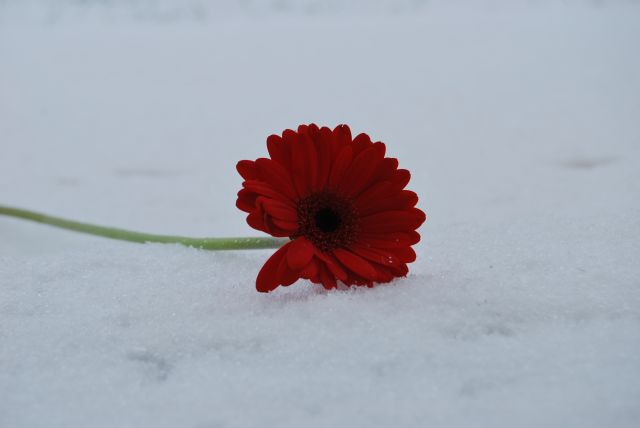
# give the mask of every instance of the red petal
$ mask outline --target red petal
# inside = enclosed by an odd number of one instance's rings
[[[274,189],[268,184],[264,182],[255,180],[250,180],[243,182],[243,186],[247,189],[260,195],[265,196],[271,199],[275,199],[280,201],[289,205],[290,205],[293,209],[294,205],[290,198],[287,197]]]
[[[391,177],[398,167],[398,160],[395,158],[384,158],[379,166],[377,171],[375,174],[375,181],[386,180],[390,180],[391,182]]]
[[[367,280],[375,280],[377,276],[375,269],[371,265],[371,264],[361,257],[349,251],[338,248],[333,251],[333,253],[337,258],[341,262],[350,270],[356,274]]]
[[[265,227],[264,222],[264,218],[262,210],[255,210],[248,215],[246,219],[247,223],[253,228],[257,230],[263,231],[268,233]]]
[[[317,181],[316,185],[318,190],[326,188],[328,178],[331,168],[331,161],[332,159],[330,142],[331,134],[329,128],[322,128],[314,140],[318,160]],[[326,133],[328,130],[328,140]]]
[[[413,245],[417,244],[420,240],[420,235],[418,232],[414,231],[410,231],[409,233],[408,231],[409,241],[409,245]]]
[[[314,245],[304,237],[299,237],[292,242],[287,255],[287,261],[291,269],[298,271],[307,265],[312,259],[314,252]]]
[[[292,166],[291,164],[293,184],[299,196],[304,197],[308,195],[310,191],[308,172],[307,159],[304,145],[298,140],[291,146],[292,154]]]
[[[255,161],[245,160],[241,160],[236,164],[236,168],[239,173],[245,180],[256,179],[258,178],[258,172],[255,165]]]
[[[287,286],[292,284],[297,281],[300,277],[297,272],[290,269],[288,265],[286,257],[282,257],[279,264],[277,271],[277,279],[280,285]]]
[[[394,250],[394,251],[398,256],[403,263],[410,263],[415,261],[416,259],[416,254],[414,250],[410,247],[405,247]]]
[[[275,161],[265,158],[260,158],[255,161],[263,180],[269,184],[277,191],[292,199],[297,199],[297,194],[292,184],[290,175],[284,167]]]
[[[352,142],[352,138],[350,129],[346,124],[341,124],[336,127],[333,131],[334,136],[340,146],[348,145]]]
[[[372,143],[370,138],[367,134],[363,133],[361,133],[356,136],[353,140],[352,144],[354,151],[354,153],[359,153],[368,148],[371,147]]]
[[[248,213],[252,212],[255,208],[256,199],[258,195],[244,188],[238,192],[238,198],[236,202],[236,205],[239,209]]]
[[[404,189],[409,182],[410,180],[411,175],[409,171],[405,169],[399,169],[393,173],[391,179],[395,186],[396,186],[401,189]]]
[[[393,268],[392,270],[395,275],[399,277],[403,277],[407,275],[408,273],[408,269],[407,265],[403,263],[397,267]]]
[[[378,212],[393,210],[406,210],[414,207],[418,201],[418,197],[414,192],[406,190],[402,190],[386,197],[374,200],[370,200],[367,204],[359,204],[358,207],[360,215],[365,216]]]
[[[376,270],[378,277],[377,282],[384,283],[390,282],[396,275],[389,269],[385,267],[378,265],[373,265]]]
[[[271,218],[272,223],[282,230],[287,232],[286,236],[290,236],[291,235],[299,229],[299,224],[297,223],[285,221],[274,217],[275,218]]]
[[[264,213],[263,217],[264,226],[264,230],[271,235],[275,237],[287,237],[291,235],[291,231],[282,229],[274,222],[274,218],[268,214]]]
[[[293,222],[297,223],[298,219],[296,211],[289,205],[283,203],[273,199],[269,199],[264,197],[259,197],[257,200],[257,204],[262,204],[266,213],[276,218],[289,222]]]
[[[332,254],[328,253],[324,253],[317,249],[316,249],[315,253],[318,258],[323,261],[325,265],[329,270],[332,274],[336,278],[344,282],[347,280],[348,276],[347,272],[343,268],[338,260]]]
[[[320,129],[319,128],[316,124],[312,123],[308,125],[308,132],[307,132],[311,139],[314,140],[318,138],[319,136]]]
[[[420,235],[414,231],[408,232],[399,232],[375,234],[362,234],[359,239],[360,243],[376,248],[398,248],[413,245],[420,241]]]
[[[399,265],[401,261],[399,257],[388,251],[378,250],[380,249],[369,248],[363,245],[352,245],[351,250],[356,254],[370,261],[380,265],[385,266],[391,267]]]
[[[319,273],[319,265],[315,258],[312,258],[306,266],[301,270],[300,275],[301,277],[317,282]]]
[[[307,134],[301,138],[301,144],[304,150],[306,161],[306,168],[307,182],[309,185],[311,190],[315,191],[319,190],[318,183],[318,156],[316,152],[315,144]]]
[[[303,135],[303,134],[308,136],[312,139],[314,139],[317,135],[319,133],[319,129],[317,125],[313,123],[306,125],[299,125],[298,130],[298,134]]]
[[[340,193],[348,197],[355,195],[361,192],[371,180],[381,158],[378,151],[373,148],[369,148],[358,155],[353,161],[350,167],[345,173],[340,184]]]
[[[283,140],[292,144],[297,142],[298,140],[298,135],[296,131],[289,129],[285,129],[282,134],[282,136]]]
[[[342,178],[345,172],[351,163],[352,159],[352,150],[350,146],[343,147],[334,163],[329,177],[329,181],[328,186],[335,189]]]
[[[280,283],[278,276],[278,268],[282,258],[286,255],[291,243],[287,243],[275,252],[266,262],[261,269],[256,280],[256,289],[260,292],[269,292],[275,289]]]
[[[361,219],[361,225],[364,230],[391,231],[397,231],[414,230],[420,226],[426,219],[425,213],[415,207],[409,210],[399,211],[387,211],[366,216]]]
[[[332,130],[327,127],[322,127],[320,130],[320,140],[323,146],[329,148],[330,156],[331,161],[335,161],[342,147],[337,139],[333,133]]]
[[[369,204],[384,198],[397,192],[389,181],[380,181],[377,182],[362,193],[355,199],[355,205],[359,210],[363,207],[365,207]]]
[[[290,165],[290,155],[287,147],[284,143],[281,137],[277,135],[270,135],[267,139],[267,148],[270,155],[271,159],[281,164],[287,169]]]
[[[337,288],[337,284],[336,279],[331,273],[326,266],[320,266],[320,270],[319,273],[320,277],[320,281],[325,289],[329,290],[332,289]]]

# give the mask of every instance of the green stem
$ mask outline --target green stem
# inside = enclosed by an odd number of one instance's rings
[[[215,238],[195,238],[176,236],[150,234],[78,222],[27,210],[0,205],[0,215],[12,217],[49,225],[55,227],[113,239],[141,243],[172,243],[207,250],[231,250],[250,249],[279,248],[287,241],[286,239],[261,237]]]

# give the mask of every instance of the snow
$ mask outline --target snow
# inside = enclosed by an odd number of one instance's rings
[[[204,236],[256,235],[233,204],[241,181],[233,169],[237,160],[266,156],[265,136],[302,123],[347,124],[388,144],[388,152],[414,173],[409,187],[417,192],[428,217],[409,277],[383,287],[328,292],[303,282],[267,295],[254,292],[255,276],[271,251],[206,252],[169,245],[141,245],[109,241],[0,217],[0,428],[8,427],[385,427],[604,427],[635,427],[640,417],[640,102],[639,5],[633,2],[511,2],[456,3],[332,2],[317,10],[318,2],[134,2],[57,2],[54,15],[49,2],[0,2],[0,202],[80,220],[151,232]],[[206,10],[195,17],[179,10]]]

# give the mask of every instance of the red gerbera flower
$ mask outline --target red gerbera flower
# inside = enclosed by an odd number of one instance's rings
[[[258,275],[256,283],[259,292],[270,292],[280,285],[287,286],[302,278],[307,279],[328,289],[336,288],[338,280],[347,285],[365,285],[370,287],[377,282],[389,282],[395,277],[407,276],[407,263],[413,262],[416,256],[411,246],[420,241],[420,235],[415,231],[426,219],[425,213],[415,207],[419,197],[413,192],[404,189],[410,179],[410,171],[398,168],[398,159],[385,157],[386,146],[381,142],[373,143],[368,135],[362,133],[352,139],[349,126],[341,125],[332,130],[312,124],[299,126],[297,131],[285,130],[281,136],[272,135],[266,140],[270,158],[260,158],[255,161],[243,160],[237,164],[237,170],[244,179],[243,188],[238,192],[237,207],[248,213],[247,222],[251,227],[277,237],[287,237],[291,239],[268,259]]]

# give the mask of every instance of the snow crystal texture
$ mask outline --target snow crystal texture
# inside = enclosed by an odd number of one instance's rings
[[[138,245],[95,238],[0,217],[0,428],[77,427],[637,427],[640,416],[640,190],[640,6],[635,2],[569,2],[217,1],[5,1],[0,3],[0,202],[85,221],[151,232],[203,236],[256,235],[233,204],[241,180],[233,168],[238,160],[266,156],[265,136],[302,123],[347,124],[388,144],[388,152],[414,173],[409,187],[418,193],[428,217],[409,277],[375,288],[327,292],[304,281],[267,295],[254,292],[255,275],[272,251],[204,252],[171,245]]]

